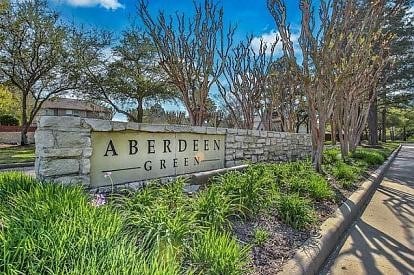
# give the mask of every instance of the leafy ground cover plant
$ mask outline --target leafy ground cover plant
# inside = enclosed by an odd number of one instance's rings
[[[354,159],[356,159],[361,160],[371,166],[374,165],[379,165],[383,163],[385,159],[385,156],[381,153],[373,150],[365,149],[358,149],[350,156]]]
[[[98,193],[92,200],[81,187],[68,187],[56,184],[43,183],[17,173],[0,173],[0,262],[0,273],[29,273],[120,274],[187,274],[191,273],[212,274],[240,274],[248,272],[250,246],[260,246],[265,250],[269,239],[279,235],[269,231],[269,223],[264,228],[253,220],[258,216],[271,215],[280,228],[288,228],[279,221],[291,226],[289,231],[305,232],[315,224],[320,216],[319,207],[332,204],[333,191],[328,179],[332,176],[346,187],[358,179],[364,169],[374,163],[379,164],[379,160],[391,152],[391,147],[381,149],[361,148],[344,163],[337,148],[331,148],[325,154],[325,169],[329,175],[325,176],[315,173],[309,161],[298,161],[289,163],[252,165],[243,172],[230,172],[216,178],[202,191],[194,196],[188,196],[182,192],[186,181],[179,179],[165,185],[155,182],[136,192],[126,191],[108,197]],[[232,228],[235,221],[251,225],[246,245],[239,242]]]
[[[2,199],[0,205],[0,273],[9,274],[116,274],[122,272],[129,274],[141,274],[146,271],[162,270],[167,271],[171,268],[152,260],[141,251],[135,244],[135,238],[127,238],[122,234],[123,222],[121,216],[109,206],[95,207],[90,203],[88,196],[81,187],[70,187],[54,184],[37,182],[33,179],[16,173],[1,173],[0,178],[0,187]]]
[[[350,165],[343,162],[339,162],[337,165],[332,167],[331,170],[332,175],[339,181],[340,181],[344,188],[350,188],[355,182],[358,178],[361,172],[361,170],[359,167]]]
[[[266,242],[269,238],[269,233],[267,230],[260,228],[256,228],[254,232],[254,236],[253,243],[256,245],[260,246],[266,243]]]
[[[158,246],[171,246],[177,249],[180,249],[193,232],[197,230],[196,224],[195,215],[191,209],[191,199],[185,196],[183,189],[185,182],[183,179],[177,179],[170,184],[162,185],[155,182],[138,192],[129,193],[114,200],[114,203],[118,208],[123,216],[128,231],[133,235],[138,237],[140,245],[146,249],[150,250]]]
[[[248,256],[249,248],[248,246],[242,247],[238,241],[227,232],[223,233],[213,229],[209,229],[206,233],[197,235],[193,243],[191,250],[191,258],[192,264],[196,266],[196,270],[202,274],[223,274],[236,275],[246,273],[245,267],[248,262]]]
[[[314,224],[315,220],[315,213],[309,201],[301,197],[296,194],[291,194],[287,195],[283,194],[277,203],[277,210],[280,217],[285,223],[291,226],[296,229],[304,229]]]
[[[268,164],[269,169],[272,169],[275,178],[277,178],[278,182],[287,193],[296,193],[317,200],[322,200],[331,199],[333,196],[333,192],[327,180],[321,175],[316,172],[309,161],[300,161],[295,162],[278,164]]]
[[[238,208],[238,212],[242,215],[247,216],[255,214],[259,211],[268,207],[271,202],[268,200],[272,197],[268,195],[273,191],[274,183],[274,178],[272,172],[264,165],[261,164],[248,167],[244,172],[233,171],[225,174],[217,179],[217,184],[219,184],[223,190],[226,196],[229,196],[231,202],[235,208]]]
[[[324,151],[323,158],[323,163],[326,165],[333,165],[341,161],[341,153],[339,149],[340,148],[333,148],[329,148]]]
[[[230,217],[236,215],[239,207],[235,207],[231,202],[230,197],[225,194],[221,187],[222,186],[214,185],[209,188],[200,192],[197,198],[194,202],[194,206],[196,218],[200,225],[204,227],[213,227],[217,229],[224,229],[230,227]]]

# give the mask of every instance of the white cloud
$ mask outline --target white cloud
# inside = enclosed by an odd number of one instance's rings
[[[125,7],[118,1],[120,0],[59,0],[59,2],[67,3],[69,5],[79,7],[89,7],[98,6],[98,5],[106,9],[116,10],[116,9]]]
[[[270,31],[262,34],[262,35],[254,37],[251,44],[253,50],[257,53],[258,53],[260,49],[261,41],[263,41],[263,43],[267,45],[266,54],[270,54],[271,49],[271,45],[280,37],[278,32],[274,31],[276,30],[272,30]],[[293,43],[295,50],[299,47],[298,41],[299,37],[299,33],[292,33],[291,35],[291,39]],[[282,44],[279,39],[279,41],[276,45],[274,53],[276,55],[278,55],[282,53]]]

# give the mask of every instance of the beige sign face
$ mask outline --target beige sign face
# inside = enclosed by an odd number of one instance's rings
[[[91,157],[91,185],[95,187],[111,185],[111,180],[116,184],[121,184],[163,177],[180,175],[222,168],[224,167],[224,143],[225,135],[215,135],[184,133],[155,133],[145,132],[129,131],[127,132],[92,132],[92,143],[93,153]]]

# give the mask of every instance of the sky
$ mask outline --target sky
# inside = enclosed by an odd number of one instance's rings
[[[48,0],[54,9],[60,12],[64,18],[77,24],[81,24],[113,31],[115,34],[119,33],[128,26],[131,17],[136,16],[136,6],[137,0]],[[267,9],[266,4],[266,0],[218,0],[216,1],[224,7],[224,21],[227,23],[231,22],[237,25],[236,40],[244,38],[246,35],[251,34],[257,37],[268,34],[274,30],[274,21]],[[178,11],[190,16],[193,12],[193,0],[148,0],[151,13],[155,15],[158,10],[162,10],[167,14],[173,14]],[[292,27],[299,25],[300,19],[300,14],[298,8],[298,0],[287,0],[288,21],[293,22]]]
[[[50,7],[59,12],[64,20],[78,25],[110,31],[117,37],[130,25],[132,19],[137,18],[136,7],[138,0],[49,0]],[[259,48],[260,42],[260,38],[269,43],[274,41],[276,33],[274,20],[267,9],[266,0],[217,0],[218,3],[223,6],[224,12],[224,21],[226,25],[230,24],[236,24],[237,28],[234,37],[235,43],[244,39],[249,35],[253,35],[253,48]],[[148,0],[150,13],[155,16],[160,9],[167,15],[179,12],[184,12],[187,17],[193,15],[193,0]],[[291,23],[292,37],[293,41],[298,38],[298,27],[300,23],[300,14],[298,6],[298,0],[286,0],[287,10],[287,21]],[[166,104],[165,109],[181,109],[184,108]],[[119,120],[125,120],[125,117],[117,114],[114,119]],[[281,50],[280,42],[275,51]],[[137,25],[141,24],[138,18]]]

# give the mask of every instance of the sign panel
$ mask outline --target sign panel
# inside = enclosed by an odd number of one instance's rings
[[[93,132],[91,137],[93,152],[91,158],[91,185],[95,187],[111,185],[111,179],[117,184],[121,184],[164,177],[180,175],[222,168],[224,168],[225,140],[225,135],[215,135],[188,133],[158,133],[126,131],[128,132]]]

